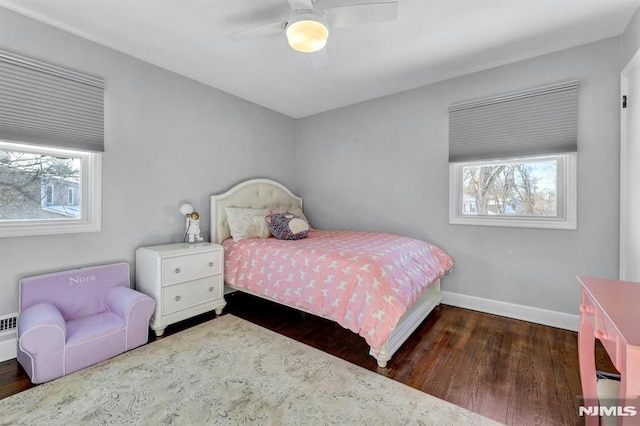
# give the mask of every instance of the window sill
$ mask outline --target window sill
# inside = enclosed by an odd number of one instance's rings
[[[538,228],[545,229],[554,229],[577,230],[577,224],[575,220],[559,220],[555,218],[546,220],[539,218],[534,219],[524,218],[510,218],[506,217],[496,218],[493,217],[489,218],[476,217],[472,218],[466,217],[453,217],[449,219],[449,224],[458,225],[489,226],[500,227]]]
[[[98,232],[102,230],[99,219],[96,223],[89,223],[81,221],[66,222],[62,223],[60,222],[50,223],[53,221],[43,221],[40,223],[34,223],[34,220],[24,224],[14,222],[0,225],[0,238],[5,237],[17,237],[43,235],[68,234],[73,233]]]

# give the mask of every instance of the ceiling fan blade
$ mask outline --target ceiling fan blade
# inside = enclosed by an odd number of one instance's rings
[[[328,55],[328,51],[326,47],[316,52],[306,54],[309,56],[314,68],[323,68],[327,67],[329,62]]]
[[[284,22],[275,22],[273,23],[267,24],[234,32],[227,34],[227,38],[233,41],[237,41],[250,38],[259,37],[282,32],[284,30],[285,24]]]
[[[284,21],[290,14],[291,10],[288,4],[269,4],[266,2],[254,2],[250,8],[242,8],[236,11],[225,13],[225,22],[230,25],[230,28],[247,28],[277,21]]]
[[[397,18],[398,1],[384,1],[382,2],[366,3],[341,6],[324,9],[323,12],[332,28],[336,28],[360,25],[370,23],[392,21]]]
[[[312,0],[288,0],[289,3],[292,10],[313,10],[313,5]]]

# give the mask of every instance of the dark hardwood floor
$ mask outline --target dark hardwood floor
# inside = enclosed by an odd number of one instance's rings
[[[368,347],[362,338],[332,322],[244,294],[227,295],[228,304],[224,312],[232,314],[334,355],[365,368],[500,422],[510,425],[578,425],[583,423],[577,414],[581,395],[577,353],[577,333],[444,305],[437,307],[395,355],[385,369],[378,368],[376,362],[368,353]],[[29,388],[33,386],[15,359],[0,363],[0,399]],[[168,327],[163,338],[197,324],[215,317],[212,312]],[[597,367],[602,371],[616,372],[603,349],[599,344],[596,350]],[[150,342],[159,339],[150,333]]]

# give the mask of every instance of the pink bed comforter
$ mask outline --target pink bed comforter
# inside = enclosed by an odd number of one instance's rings
[[[379,349],[386,341],[400,318],[430,284],[450,270],[453,262],[450,256],[437,246],[419,240],[390,234],[352,231],[311,230],[307,238],[294,241],[279,240],[274,238],[261,239],[253,238],[235,242],[231,239],[224,240],[225,256],[225,281],[234,287],[334,321],[362,336],[372,348]]]

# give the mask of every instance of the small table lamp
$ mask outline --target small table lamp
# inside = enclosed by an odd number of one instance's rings
[[[200,235],[199,218],[199,214],[195,212],[192,205],[188,204],[184,204],[180,206],[180,213],[186,217],[185,228],[185,235],[183,240],[187,240],[187,235],[189,243],[203,241],[203,239]]]

